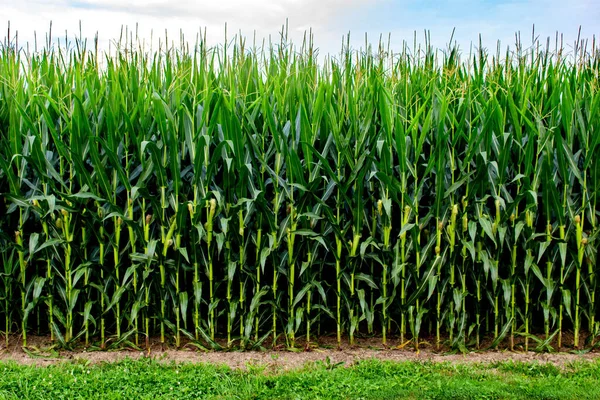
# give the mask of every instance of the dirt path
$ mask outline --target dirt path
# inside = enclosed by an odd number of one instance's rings
[[[379,348],[365,343],[358,346],[335,349],[326,344],[322,347],[311,348],[310,351],[216,351],[204,352],[189,348],[179,350],[171,349],[162,349],[160,345],[153,345],[150,352],[133,350],[103,351],[62,351],[51,350],[44,338],[40,339],[26,351],[20,348],[17,341],[7,347],[3,345],[0,349],[0,361],[12,361],[22,364],[34,364],[40,366],[45,366],[67,361],[99,363],[119,361],[126,358],[135,359],[146,357],[165,362],[202,363],[224,364],[232,368],[246,369],[251,366],[260,366],[275,370],[285,370],[299,368],[308,363],[320,361],[330,365],[340,363],[347,366],[361,360],[372,359],[396,361],[448,362],[455,363],[491,363],[503,361],[552,363],[561,366],[574,362],[600,360],[600,353],[591,352],[580,354],[566,352],[556,353],[549,353],[498,351],[486,351],[463,354],[442,353],[426,348],[418,352],[411,349],[393,347],[388,349]]]

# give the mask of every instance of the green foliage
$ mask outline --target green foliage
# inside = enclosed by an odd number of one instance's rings
[[[74,48],[57,46],[32,53],[14,51],[7,40],[0,53],[0,251],[2,255],[0,313],[5,334],[20,333],[26,346],[27,332],[47,332],[64,347],[80,341],[103,348],[126,344],[140,346],[154,334],[180,347],[184,338],[203,348],[222,348],[222,340],[247,348],[284,344],[293,349],[299,337],[336,331],[339,344],[345,334],[352,344],[357,335],[381,333],[384,345],[392,334],[417,346],[425,335],[461,350],[481,346],[485,337],[492,343],[551,351],[562,346],[593,347],[597,332],[597,205],[600,133],[599,50],[576,47],[572,54],[534,44],[490,56],[484,48],[464,55],[455,47],[437,51],[429,45],[392,52],[383,45],[354,52],[345,44],[339,57],[319,61],[310,36],[297,49],[281,34],[281,42],[249,47],[241,36],[220,48],[207,48],[205,39],[175,47],[165,39],[160,52],[149,53],[129,34],[113,55],[101,55],[78,39]],[[574,331],[573,342],[563,343],[563,332]]]

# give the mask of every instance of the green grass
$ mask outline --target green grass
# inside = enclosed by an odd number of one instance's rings
[[[128,360],[114,363],[91,365],[80,363],[65,363],[44,367],[18,365],[13,362],[0,364],[0,398],[39,399],[79,398],[142,399],[166,398],[173,399],[200,398],[235,399],[356,399],[377,398],[476,399],[600,399],[600,387],[596,384],[600,378],[600,362],[581,363],[558,367],[551,364],[505,362],[494,364],[468,364],[364,361],[347,368],[326,362],[309,365],[302,369],[287,372],[266,370],[262,367],[251,366],[245,371],[207,364],[178,364],[147,360],[137,361]]]

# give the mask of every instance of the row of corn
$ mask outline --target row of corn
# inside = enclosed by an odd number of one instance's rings
[[[338,343],[376,335],[384,342],[465,349],[486,346],[549,350],[564,347],[594,347],[600,324],[596,318],[598,289],[597,262],[600,118],[600,54],[596,43],[579,42],[567,52],[560,42],[517,44],[505,52],[488,53],[485,49],[433,48],[428,41],[394,50],[382,43],[353,51],[345,41],[340,54],[324,57],[315,48],[310,35],[296,48],[282,35],[281,42],[250,43],[238,36],[213,49],[200,37],[192,46],[182,39],[177,46],[164,37],[158,50],[147,52],[132,35],[124,35],[113,54],[103,54],[82,39],[68,45],[49,39],[44,49],[23,49],[7,36],[0,52],[0,322],[7,341],[11,334],[20,334],[25,347],[30,334],[46,334],[63,346],[77,343],[104,348],[129,344],[144,347],[153,336],[178,346],[188,343],[211,348],[309,345],[318,335],[334,334]]]

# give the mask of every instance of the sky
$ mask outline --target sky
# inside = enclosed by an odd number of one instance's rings
[[[339,52],[343,35],[350,33],[352,47],[358,49],[365,43],[365,34],[368,41],[377,43],[381,34],[387,39],[391,34],[391,48],[400,50],[404,41],[412,44],[416,32],[418,41],[422,43],[425,29],[430,32],[432,44],[440,49],[446,46],[454,30],[454,39],[465,53],[472,44],[477,44],[481,34],[483,45],[496,50],[498,39],[502,49],[514,44],[516,32],[520,32],[524,44],[531,43],[532,29],[535,24],[535,35],[543,39],[551,35],[553,45],[556,32],[563,33],[565,47],[572,47],[580,28],[582,38],[600,37],[600,0],[371,0],[195,0],[0,0],[0,38],[5,38],[10,23],[11,37],[17,30],[20,46],[27,41],[34,43],[34,31],[39,43],[42,43],[52,21],[53,37],[71,37],[79,33],[80,23],[82,36],[92,38],[98,32],[101,47],[106,50],[114,40],[118,39],[123,26],[135,30],[137,23],[138,35],[149,43],[151,38],[164,37],[166,30],[172,39],[177,39],[182,31],[187,41],[193,42],[198,32],[205,29],[209,45],[223,43],[226,23],[229,37],[240,32],[251,41],[253,37],[278,39],[283,24],[288,21],[289,35],[294,43],[300,44],[303,33],[312,28],[315,43],[322,54]]]

